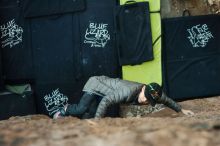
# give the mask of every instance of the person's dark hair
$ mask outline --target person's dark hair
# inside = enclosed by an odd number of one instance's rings
[[[155,105],[157,102],[158,97],[155,97],[154,94],[156,92],[160,98],[162,94],[162,89],[160,85],[156,83],[151,83],[147,85],[146,86],[145,90],[144,92],[145,96],[149,102],[152,106],[156,106]]]

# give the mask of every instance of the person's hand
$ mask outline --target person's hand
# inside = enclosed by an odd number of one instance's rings
[[[194,114],[195,113],[190,110],[181,109],[181,112],[185,115],[189,116],[193,116]]]

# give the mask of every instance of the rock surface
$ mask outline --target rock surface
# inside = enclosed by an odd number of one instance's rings
[[[188,10],[192,16],[200,15],[215,14],[220,14],[220,0],[161,0],[161,14],[162,18],[179,17],[183,15],[183,11],[186,10]]]
[[[120,106],[120,114],[119,112],[120,117],[126,118],[131,117],[138,117],[147,116],[148,114],[157,112],[164,109],[166,107],[162,104],[156,104],[154,107],[150,105],[123,105]]]
[[[185,101],[180,103],[184,108],[192,109],[195,113],[195,116],[186,116],[179,113],[178,114],[166,108],[157,112],[145,115],[144,117],[116,118],[106,118],[97,120],[93,119],[86,120],[82,120],[72,117],[67,117],[62,119],[54,120],[42,115],[36,115],[21,117],[13,117],[7,120],[0,121],[0,146],[73,146],[77,145],[84,146],[130,146],[159,146],[157,145],[168,146],[174,145],[177,146],[220,146],[220,97],[211,97],[213,98],[198,99]]]

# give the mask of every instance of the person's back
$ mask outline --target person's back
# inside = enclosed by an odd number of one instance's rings
[[[128,81],[117,78],[110,78],[106,76],[94,76],[90,78],[89,79],[86,83],[83,89],[84,92],[87,92],[95,94],[101,96],[109,96],[115,94],[113,93],[117,93],[118,95],[116,98],[127,96],[128,96],[132,93],[136,93],[136,92],[140,91],[140,89],[144,85],[136,82]]]

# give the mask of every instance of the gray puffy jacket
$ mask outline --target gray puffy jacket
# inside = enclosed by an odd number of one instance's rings
[[[144,84],[139,83],[130,81],[123,80],[118,78],[111,78],[104,76],[94,76],[89,79],[85,85],[83,89],[83,91],[96,94],[104,97],[102,99],[98,106],[96,113],[95,118],[100,118],[104,116],[108,107],[115,104],[122,103],[130,103],[134,101],[138,96]],[[157,103],[161,103],[164,104],[177,112],[181,111],[181,106],[174,101],[170,98],[166,96],[167,95],[163,92],[162,91],[162,96],[154,99]]]
[[[121,103],[129,103],[134,101],[143,86],[144,85],[139,83],[118,79],[120,78],[111,78],[104,76],[95,76],[93,77],[92,77],[88,80],[83,89],[83,91],[96,94],[102,96],[104,96],[103,97],[99,105],[98,106],[95,117],[98,118],[100,118],[104,116],[108,107],[114,104]]]

